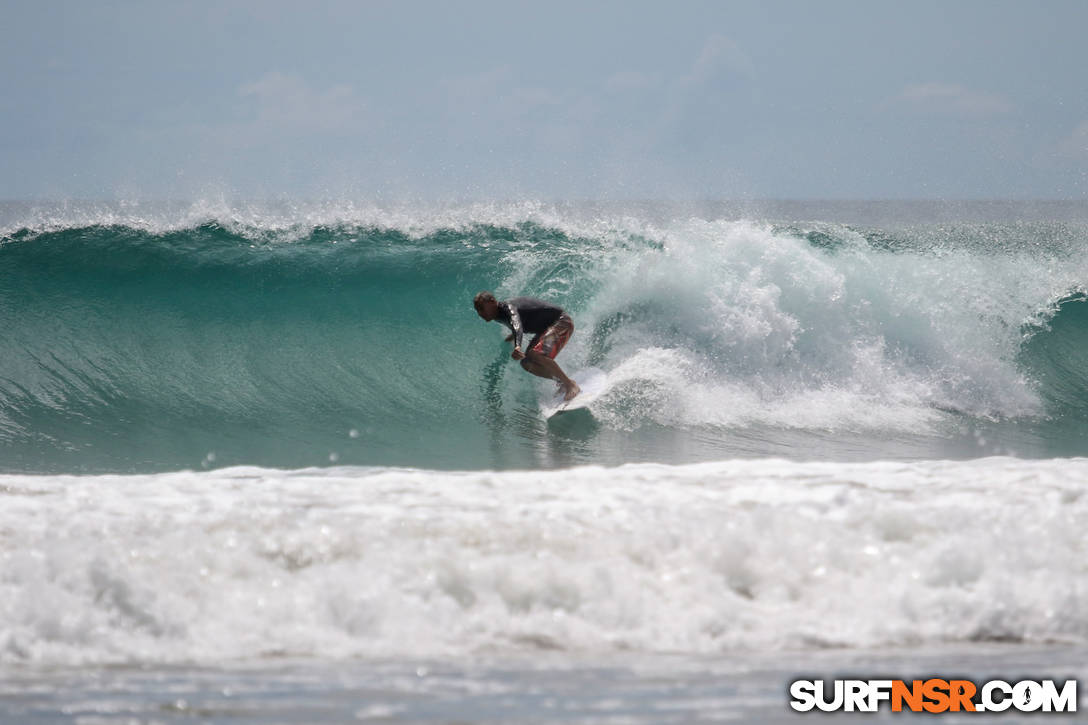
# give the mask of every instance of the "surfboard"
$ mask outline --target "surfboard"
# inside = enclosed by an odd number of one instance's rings
[[[607,389],[607,374],[599,368],[592,367],[577,372],[570,376],[577,383],[581,390],[579,394],[569,401],[565,401],[561,391],[540,401],[541,412],[546,420],[558,414],[586,407],[599,397]]]

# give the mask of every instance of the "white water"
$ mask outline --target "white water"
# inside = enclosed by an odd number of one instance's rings
[[[696,654],[841,646],[892,648],[968,640],[1088,643],[1088,495],[1088,459],[1032,461],[993,457],[976,461],[862,464],[737,461],[680,466],[646,465],[539,472],[440,472],[398,469],[226,470],[133,476],[0,476],[0,662],[56,664],[103,662],[218,662],[281,655],[316,657],[439,657],[481,653],[524,653],[550,648],[591,655],[628,651]]]
[[[583,286],[591,289],[576,322],[580,330],[595,330],[617,315],[623,319],[601,359],[587,360],[606,369],[615,395],[594,411],[612,427],[632,428],[649,419],[668,427],[686,426],[734,429],[754,425],[812,430],[944,434],[942,411],[956,411],[983,418],[1031,418],[1045,415],[1030,373],[1017,359],[1026,330],[1052,312],[1055,301],[1077,287],[1088,271],[1088,261],[1079,258],[1060,263],[1030,247],[1022,253],[991,253],[962,249],[888,252],[873,248],[858,234],[840,226],[830,230],[841,246],[832,253],[763,223],[683,220],[651,233],[661,247],[631,250],[619,244],[586,253],[576,266],[587,279],[551,290],[553,297],[566,300]],[[543,286],[531,274],[542,262],[532,255],[521,274],[510,275],[503,292]],[[566,354],[588,356],[591,340],[576,334]]]

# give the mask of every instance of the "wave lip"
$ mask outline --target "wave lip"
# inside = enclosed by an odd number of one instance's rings
[[[631,651],[696,653],[836,647],[896,647],[966,641],[1087,642],[1088,626],[1080,588],[1087,572],[1082,531],[1088,523],[1088,459],[1033,461],[993,458],[966,462],[835,464],[761,460],[671,466],[651,464],[545,472],[465,472],[342,468],[289,471],[249,468],[134,476],[1,477],[3,537],[20,544],[5,551],[0,588],[0,660],[9,663],[207,662],[284,655],[331,657],[438,656],[550,649],[591,653]]]

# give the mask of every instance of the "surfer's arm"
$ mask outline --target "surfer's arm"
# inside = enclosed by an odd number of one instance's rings
[[[523,336],[523,328],[517,308],[513,305],[506,305],[509,312],[509,320],[511,332],[511,337],[513,338],[515,350],[520,350]]]

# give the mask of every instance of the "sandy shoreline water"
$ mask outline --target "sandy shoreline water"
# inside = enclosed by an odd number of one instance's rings
[[[154,723],[448,723],[636,723],[793,722],[806,717],[789,709],[788,683],[796,678],[957,676],[979,682],[990,679],[1088,679],[1088,649],[1081,646],[966,645],[891,652],[848,650],[765,654],[744,653],[698,658],[685,656],[573,657],[566,653],[542,652],[538,657],[432,660],[271,661],[220,667],[144,666],[65,668],[9,668],[0,672],[0,722],[24,725]],[[1001,715],[943,715],[942,722],[1015,722],[1024,716],[1014,712]],[[915,716],[885,710],[876,715],[861,715],[869,721],[912,720]],[[1072,722],[1083,716],[1083,712],[1047,716],[1047,721]],[[855,720],[859,715],[817,715],[820,721]]]

